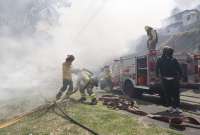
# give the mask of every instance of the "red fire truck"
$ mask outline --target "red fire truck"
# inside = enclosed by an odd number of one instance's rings
[[[131,55],[120,57],[120,59],[116,60],[114,60],[110,67],[112,74],[112,78],[113,86],[114,88],[118,87],[122,90],[124,94],[128,95],[130,97],[137,97],[142,95],[142,93],[157,94],[159,94],[162,98],[161,83],[160,79],[156,78],[155,67],[156,69],[156,62],[157,60],[161,55],[160,51],[155,50],[151,50],[147,54],[139,56]],[[183,77],[181,80],[181,88],[199,89],[200,87],[200,72],[198,65],[199,65],[200,55],[196,54],[190,55],[192,54],[184,53],[175,53],[174,56],[179,62],[182,68],[183,73]]]

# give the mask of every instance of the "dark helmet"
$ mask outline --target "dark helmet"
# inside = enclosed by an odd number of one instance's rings
[[[66,61],[67,61],[71,62],[75,60],[75,57],[72,55],[68,55],[66,59]]]
[[[172,48],[168,46],[164,46],[163,51],[162,57],[163,56],[173,57],[172,56],[174,51],[173,48]]]
[[[174,49],[170,47],[169,46],[167,53],[168,51],[167,56],[172,57],[173,55]]]
[[[163,49],[162,54],[163,56],[167,56],[168,53],[168,49],[171,47],[167,46],[164,46]]]

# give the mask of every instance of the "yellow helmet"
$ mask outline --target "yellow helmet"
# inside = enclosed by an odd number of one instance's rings
[[[148,31],[148,30],[153,29],[149,26],[145,26],[145,30]]]

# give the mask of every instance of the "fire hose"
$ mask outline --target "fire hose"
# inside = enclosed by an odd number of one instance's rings
[[[91,129],[87,127],[75,120],[66,113],[64,111],[58,104],[58,103],[54,101],[55,102],[49,102],[48,100],[49,103],[44,105],[42,105],[36,108],[29,112],[21,114],[4,122],[0,123],[0,129],[5,128],[14,124],[18,122],[23,118],[32,114],[33,113],[38,112],[43,110],[44,112],[45,113],[40,116],[42,116],[48,112],[48,111],[53,110],[54,113],[59,116],[65,119],[66,120],[68,120],[73,123],[86,130],[92,134],[95,135],[100,135]],[[61,113],[63,114],[61,114],[54,110],[57,108]],[[46,99],[45,100],[47,101]]]
[[[84,129],[94,135],[100,135],[93,130],[80,123],[71,117],[66,113],[65,112],[60,106],[59,106],[57,101],[52,101],[54,102],[49,101],[44,97],[41,95],[44,100],[49,103],[51,104],[47,105],[47,108],[46,106],[47,111],[44,112],[48,112],[50,108],[51,109],[52,109],[54,113],[58,116],[62,117],[63,119],[68,120],[78,126]],[[62,114],[59,114],[55,109],[57,108]]]
[[[62,114],[57,113],[54,109],[54,111],[57,115],[67,120],[68,120],[73,123],[86,130],[91,133],[95,135],[100,135],[91,129],[78,122],[72,118],[67,114],[66,114],[60,106],[55,102],[54,106],[55,104],[55,106]]]
[[[98,99],[103,102],[103,105],[105,105],[110,108],[115,109],[123,110],[134,114],[142,116],[146,116],[152,119],[153,119],[169,123],[169,127],[178,129],[183,130],[187,129],[185,128],[187,127],[191,127],[200,129],[200,121],[195,118],[183,116],[172,116],[174,117],[160,115],[150,114],[139,109],[132,100],[122,96],[104,95]]]
[[[199,120],[196,119],[191,117],[181,116],[177,117],[173,117],[158,115],[150,114],[143,111],[138,108],[132,100],[122,96],[105,95],[99,98],[99,100],[103,102],[103,105],[105,105],[110,108],[114,109],[118,109],[122,110],[135,114],[142,116],[146,116],[152,119],[153,119],[169,123],[169,126],[173,128],[184,130],[188,127],[199,128],[200,130],[200,124]],[[52,102],[49,104],[45,104],[47,105],[40,106],[30,112],[20,115],[11,119],[4,123],[0,123],[0,129],[11,125],[14,124],[22,119],[22,118],[31,114],[34,112],[37,112],[43,110],[48,110],[44,112],[46,113],[51,109],[53,110],[55,114],[77,125],[91,133],[95,135],[98,135],[98,133],[78,122],[72,118],[66,113],[64,111],[58,104],[57,102]],[[55,111],[55,107],[56,108],[63,114],[61,114]]]
[[[41,105],[35,108],[29,112],[22,113],[14,117],[0,123],[0,129],[10,126],[16,123],[26,116],[28,116],[32,114],[33,113],[39,112],[40,111],[44,109],[45,108],[49,108],[45,106],[47,105]]]

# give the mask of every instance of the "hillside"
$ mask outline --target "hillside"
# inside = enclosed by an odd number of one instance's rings
[[[199,29],[195,30],[186,32],[179,33],[172,35],[171,36],[166,42],[166,45],[172,46],[176,51],[185,52],[193,52],[197,50],[200,45],[200,30]],[[160,46],[165,45],[165,42],[164,44],[160,44]]]
[[[174,48],[176,52],[193,52],[197,50],[200,45],[200,29],[198,28],[194,29],[190,30],[192,31],[183,32],[179,32],[174,34],[169,35],[161,34],[163,33],[158,33],[159,37],[157,47],[157,49],[159,49],[166,45]],[[146,50],[147,49],[146,46],[147,37],[146,36],[142,36],[139,40],[139,42],[136,47],[138,54],[144,53]]]

